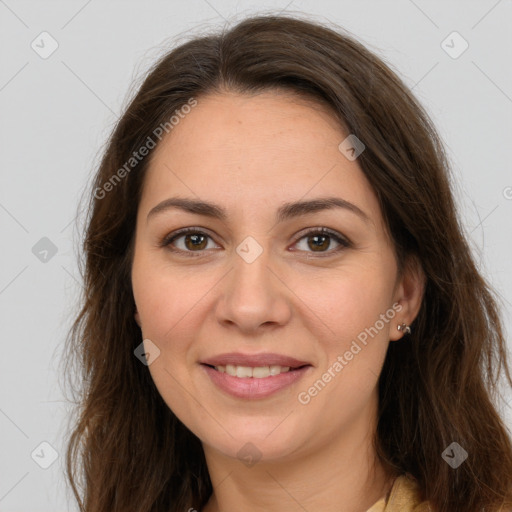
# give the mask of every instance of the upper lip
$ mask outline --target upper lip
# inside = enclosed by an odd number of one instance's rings
[[[228,365],[254,367],[260,367],[278,365],[284,367],[296,368],[311,364],[289,356],[272,353],[248,354],[236,353],[224,353],[199,361],[203,364],[214,366],[224,366]]]

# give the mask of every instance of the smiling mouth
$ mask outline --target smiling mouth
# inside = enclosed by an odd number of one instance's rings
[[[293,385],[310,373],[313,368],[311,364],[290,357],[268,354],[246,357],[235,354],[219,356],[214,360],[203,361],[201,365],[214,385],[223,392],[238,399],[250,400],[267,398]],[[238,362],[247,364],[232,364]],[[281,365],[269,363],[281,363]]]
[[[276,365],[252,367],[248,366],[234,365],[229,364],[224,366],[220,365],[216,366],[206,364],[206,366],[214,369],[220,373],[225,373],[233,377],[244,378],[250,378],[261,379],[295,371],[311,365],[304,365],[293,368],[294,367]]]

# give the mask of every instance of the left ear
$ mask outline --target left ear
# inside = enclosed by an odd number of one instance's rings
[[[137,310],[137,308],[135,308],[134,318],[137,324],[141,327],[140,316]]]
[[[390,336],[390,340],[395,341],[403,337],[403,332],[397,330],[397,325],[404,323],[409,326],[414,320],[419,312],[424,294],[426,279],[419,258],[413,255],[409,255],[405,263],[401,278],[397,284],[395,293],[393,303],[399,303],[401,307],[400,311],[394,316],[394,323],[391,329]]]

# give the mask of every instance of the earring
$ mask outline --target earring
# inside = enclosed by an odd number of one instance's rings
[[[402,331],[404,331],[405,334],[410,334],[411,332],[411,328],[407,325],[404,323],[401,324],[397,326],[397,330]]]

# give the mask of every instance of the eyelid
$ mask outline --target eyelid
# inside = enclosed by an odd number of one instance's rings
[[[214,237],[204,228],[198,227],[191,226],[193,227],[188,227],[179,229],[163,237],[163,239],[159,242],[159,246],[164,247],[169,247],[172,242],[182,236],[189,234],[200,234],[205,235],[214,241]],[[199,253],[205,251],[182,251],[182,250],[174,248],[170,250],[175,250],[175,252],[188,253],[198,252]]]
[[[327,235],[336,241],[340,247],[323,252],[292,250],[295,252],[303,252],[308,255],[315,255],[319,257],[324,257],[336,254],[341,250],[352,247],[352,243],[348,238],[337,231],[322,226],[307,228],[298,232],[292,245],[296,245],[301,239],[311,235]],[[213,236],[203,227],[190,227],[179,229],[167,235],[160,241],[159,246],[167,248],[173,252],[184,254],[194,257],[196,252],[198,256],[208,251],[204,250],[197,251],[186,251],[172,247],[171,249],[171,243],[177,239],[188,234],[196,234],[205,235],[216,243]]]
[[[324,251],[305,251],[297,249],[291,249],[292,252],[303,253],[305,257],[309,259],[316,258],[326,258],[336,256],[346,249],[354,247],[352,243],[347,237],[335,230],[326,227],[320,226],[319,227],[309,228],[298,233],[292,245],[296,245],[299,241],[308,236],[318,235],[323,236],[328,236],[338,244],[338,247]]]

